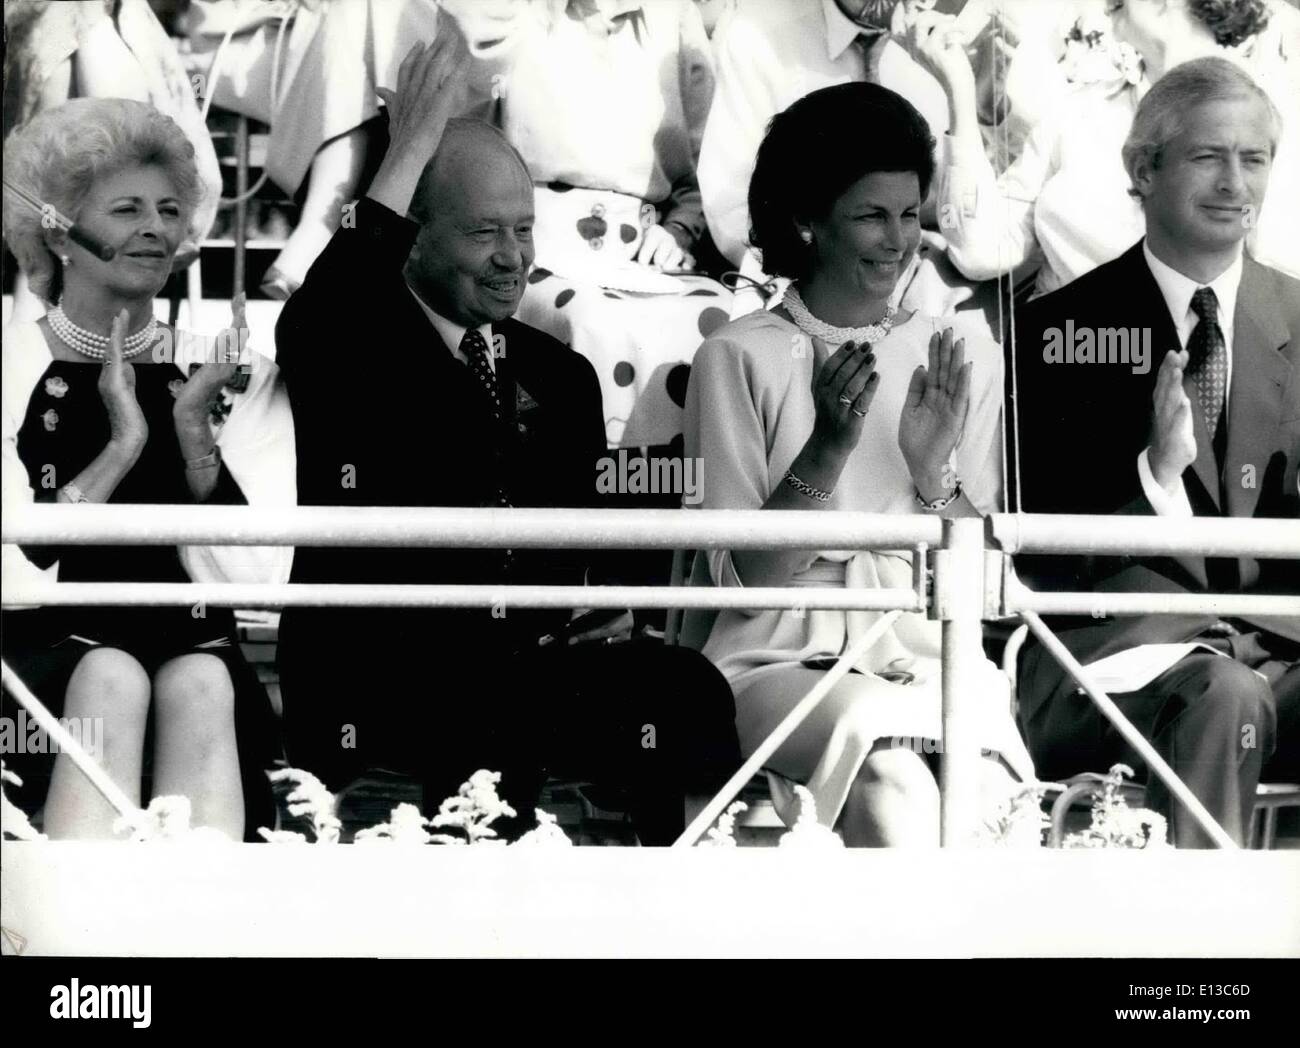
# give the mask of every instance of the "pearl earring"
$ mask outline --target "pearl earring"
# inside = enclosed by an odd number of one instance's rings
[[[811,231],[807,230],[802,230],[799,235],[802,241],[806,244],[811,244],[813,235]]]
[[[63,266],[66,267],[70,264],[70,256],[65,254],[60,256],[60,260]]]

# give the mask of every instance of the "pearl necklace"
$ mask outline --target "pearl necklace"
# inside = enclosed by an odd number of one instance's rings
[[[51,328],[58,337],[76,351],[92,359],[101,360],[106,358],[111,339],[81,327],[67,317],[60,304],[46,313]],[[151,317],[145,327],[124,339],[122,356],[124,360],[138,355],[153,345],[156,339],[158,323],[156,317]]]
[[[833,348],[851,340],[856,345],[877,343],[885,337],[892,327],[897,311],[892,305],[887,308],[885,315],[879,322],[862,327],[837,327],[820,320],[811,313],[793,283],[785,293],[782,303],[798,327],[808,335],[820,339]]]

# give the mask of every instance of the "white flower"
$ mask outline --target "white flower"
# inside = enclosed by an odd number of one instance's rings
[[[282,830],[271,830],[261,826],[257,831],[264,841],[271,843],[304,844],[308,843],[306,836],[297,832]]]
[[[572,842],[560,827],[556,816],[541,809],[535,809],[538,826],[524,834],[515,842],[515,846],[550,847],[572,847]]]
[[[461,786],[457,796],[443,800],[438,814],[429,823],[431,827],[457,829],[464,833],[469,844],[484,843],[497,836],[490,824],[501,816],[513,817],[516,813],[512,807],[498,797],[495,787],[501,778],[501,774],[481,769]]]
[[[1169,848],[1167,824],[1163,816],[1144,808],[1130,808],[1121,791],[1125,779],[1135,776],[1133,770],[1125,764],[1114,764],[1104,780],[1102,790],[1094,796],[1089,829],[1067,835],[1062,846],[1069,848],[1101,848],[1110,847],[1146,850]]]
[[[719,818],[716,827],[710,828],[705,839],[699,842],[698,847],[737,847],[737,842],[734,835],[736,818],[747,809],[747,805],[740,801],[734,801]]]
[[[69,387],[66,381],[60,376],[56,375],[46,379],[44,386],[45,392],[50,396],[56,398],[62,398],[67,394]]]
[[[153,798],[147,809],[136,816],[122,816],[113,823],[113,831],[116,835],[130,830],[132,842],[176,842],[192,844],[234,843],[224,833],[212,827],[191,827],[191,802],[184,795],[168,795]]]
[[[10,801],[0,784],[0,834],[19,840],[45,840],[47,836],[32,827],[25,813]],[[22,786],[22,780],[14,773],[6,768],[0,760],[0,783],[9,783],[16,786]]]
[[[312,820],[316,843],[322,844],[337,843],[341,832],[341,822],[336,815],[336,800],[320,780],[309,772],[293,768],[282,768],[270,773],[269,777],[272,782],[289,781],[295,783],[295,787],[286,797],[289,813],[294,816],[309,816]]]
[[[779,839],[778,846],[813,850],[844,849],[844,842],[834,831],[817,823],[815,802],[812,795],[804,785],[795,785],[794,791],[800,802],[799,813],[794,826]]]
[[[413,804],[403,803],[396,806],[391,812],[389,822],[358,831],[353,838],[355,843],[386,841],[390,843],[423,845],[429,843],[432,838],[425,828],[427,824],[418,808]]]
[[[984,820],[983,824],[975,833],[975,843],[979,846],[1022,848],[1038,848],[1043,846],[1045,831],[1050,828],[1051,820],[1042,809],[1043,784],[1012,783],[1007,794]]]

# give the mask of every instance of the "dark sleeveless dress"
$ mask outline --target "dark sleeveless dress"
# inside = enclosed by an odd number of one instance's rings
[[[168,660],[191,653],[212,654],[224,663],[235,689],[235,725],[246,814],[245,839],[255,840],[258,826],[273,826],[274,811],[267,771],[280,755],[277,722],[265,691],[239,649],[233,611],[223,608],[162,607],[48,607],[4,613],[2,637],[5,660],[51,711],[60,715],[68,682],[80,658],[97,646],[119,648],[135,657],[151,677]],[[57,488],[76,477],[103,449],[109,437],[109,420],[97,387],[101,366],[96,362],[53,360],[34,386],[17,439],[18,451],[37,501],[54,501]],[[174,365],[149,363],[135,365],[135,395],[150,428],[144,452],[110,497],[110,503],[184,504],[193,502],[172,417],[175,394],[185,380]],[[27,546],[22,552],[42,569],[57,560],[60,582],[191,582],[175,546]],[[6,753],[5,762],[25,780],[21,789],[6,788],[14,802],[32,812],[43,802],[53,765],[52,754]],[[210,503],[242,504],[246,499],[223,463]],[[146,735],[142,805],[149,801],[153,714]],[[16,719],[19,707],[6,693],[4,715]]]

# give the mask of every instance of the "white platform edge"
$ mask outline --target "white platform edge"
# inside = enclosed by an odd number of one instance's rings
[[[773,849],[529,849],[281,845],[199,846],[4,842],[0,924],[23,939],[28,955],[140,956],[643,956],[992,957],[1001,956],[1300,957],[1300,852],[1243,853],[1027,852],[796,852]]]

